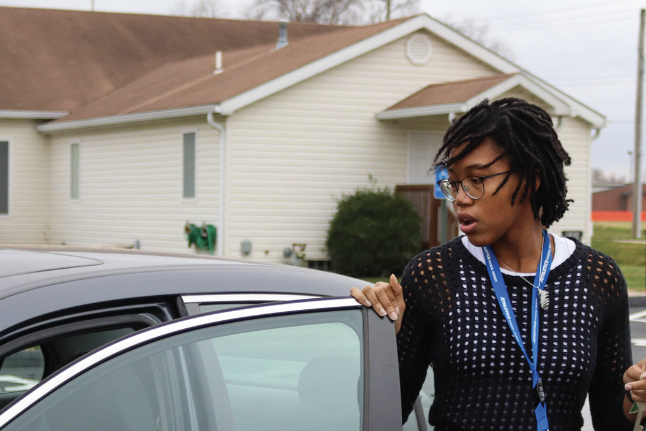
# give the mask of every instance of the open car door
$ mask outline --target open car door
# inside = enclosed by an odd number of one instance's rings
[[[268,304],[189,317],[153,327],[122,338],[87,355],[43,381],[7,408],[0,416],[0,430],[59,431],[199,431],[274,431],[306,430],[389,431],[401,429],[400,396],[394,325],[349,298],[334,298]]]

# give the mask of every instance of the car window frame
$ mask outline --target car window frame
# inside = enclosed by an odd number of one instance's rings
[[[296,294],[274,293],[216,293],[212,294],[186,294],[180,296],[181,303],[178,308],[186,310],[186,315],[190,316],[206,314],[200,310],[200,306],[211,304],[241,304],[240,307],[267,303],[315,299],[324,297],[318,295]]]
[[[351,309],[361,309],[363,314],[364,329],[364,362],[363,366],[364,386],[363,431],[389,431],[402,428],[397,349],[393,323],[360,305],[352,297],[312,299],[265,304],[192,316],[165,323],[134,333],[108,344],[63,368],[38,384],[22,397],[11,404],[0,414],[0,430],[20,415],[26,412],[39,401],[69,381],[89,370],[93,367],[125,352],[147,344],[179,333],[227,323],[283,315]]]

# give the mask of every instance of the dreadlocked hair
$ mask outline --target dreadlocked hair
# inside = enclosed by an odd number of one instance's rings
[[[570,165],[571,160],[558,138],[550,116],[544,109],[517,98],[506,98],[490,103],[486,99],[470,110],[450,126],[443,139],[443,144],[436,156],[434,162],[436,168],[447,168],[467,155],[489,137],[503,152],[486,167],[505,157],[509,158],[511,169],[494,194],[498,192],[508,181],[512,173],[520,174],[520,178],[510,201],[513,206],[520,192],[520,204],[529,196],[534,216],[538,220],[546,227],[561,219],[572,200],[566,199],[567,189],[564,165]],[[456,156],[451,157],[452,150],[466,143],[464,149]],[[540,178],[540,186],[536,189],[536,175]]]

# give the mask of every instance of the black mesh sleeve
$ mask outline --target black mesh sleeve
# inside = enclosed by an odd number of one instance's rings
[[[402,409],[402,423],[404,423],[413,409],[413,405],[423,385],[430,362],[430,345],[431,335],[428,315],[422,299],[420,288],[410,275],[410,265],[405,270],[402,282],[403,293],[406,305],[401,328],[397,336]]]
[[[633,430],[633,425],[626,418],[623,412],[624,387],[623,374],[632,364],[632,357],[630,340],[629,309],[626,282],[621,272],[614,261],[603,254],[590,256],[589,263],[589,279],[595,285],[593,291],[599,294],[599,302],[604,303],[608,310],[604,317],[604,322],[598,337],[596,365],[589,391],[590,407],[595,431],[602,431]]]

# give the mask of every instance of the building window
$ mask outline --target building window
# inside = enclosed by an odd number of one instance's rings
[[[0,141],[0,214],[9,214],[9,141]]]
[[[196,133],[185,133],[183,136],[183,198],[188,199],[196,198]]]
[[[80,148],[80,144],[76,143],[71,143],[70,164],[70,199],[80,199]]]

